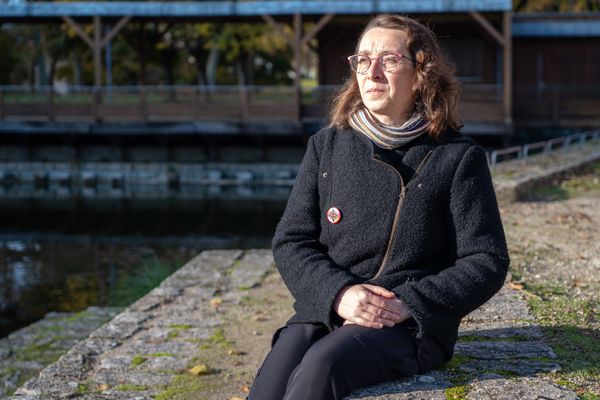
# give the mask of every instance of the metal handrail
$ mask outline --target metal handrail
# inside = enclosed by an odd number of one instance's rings
[[[547,155],[551,152],[557,150],[563,151],[569,148],[573,145],[582,145],[588,142],[596,141],[600,135],[600,128],[588,131],[574,134],[562,137],[550,139],[546,141],[535,142],[519,146],[513,146],[506,148],[494,150],[488,154],[489,165],[492,169],[499,163],[516,159],[526,164],[531,154],[531,150],[542,149],[542,154]],[[510,156],[513,155],[515,156],[505,159],[499,160],[499,156]]]

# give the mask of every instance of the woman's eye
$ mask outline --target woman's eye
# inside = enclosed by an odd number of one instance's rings
[[[383,61],[386,66],[391,67],[396,66],[399,62],[399,60],[397,56],[386,56]]]
[[[357,62],[359,66],[364,67],[368,66],[370,64],[370,60],[366,57],[359,57]]]

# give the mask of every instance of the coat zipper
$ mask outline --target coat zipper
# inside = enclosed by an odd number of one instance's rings
[[[370,280],[374,279],[380,276],[389,258],[391,252],[391,248],[399,219],[408,187],[415,179],[422,167],[428,159],[432,152],[431,149],[426,155],[418,166],[410,182],[406,185],[405,185],[401,174],[392,166],[379,159],[374,159],[391,168],[400,177],[401,189],[395,212],[390,234],[383,259],[377,272]]]

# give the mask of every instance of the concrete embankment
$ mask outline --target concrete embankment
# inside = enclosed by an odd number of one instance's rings
[[[271,253],[267,250],[205,251],[185,265],[154,290],[78,343],[62,357],[20,388],[11,399],[77,398],[82,399],[226,399],[243,398],[260,362],[268,350],[272,331],[284,323],[291,313],[291,298],[275,271]],[[578,399],[576,392],[557,385],[543,373],[561,369],[561,361],[545,342],[542,332],[529,311],[522,291],[516,290],[508,282],[486,305],[463,319],[455,358],[441,369],[425,374],[367,388],[352,394],[351,398],[370,399]],[[553,155],[549,158],[534,158],[526,165],[516,162],[499,166],[494,170],[494,180],[504,207],[510,208],[508,201],[519,197],[522,185],[534,185],[562,174],[600,157],[598,144],[591,143],[580,149]]]

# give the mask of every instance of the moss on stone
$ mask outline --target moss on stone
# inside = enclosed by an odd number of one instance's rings
[[[116,386],[114,389],[118,391],[143,391],[148,390],[147,386],[131,384],[123,384]]]
[[[171,330],[167,335],[167,340],[171,340],[176,338],[180,335],[180,331],[178,330]]]
[[[139,355],[137,355],[133,357],[131,361],[131,365],[135,367],[136,366],[138,366],[145,362],[147,359],[146,357]]]
[[[231,344],[225,337],[224,330],[221,328],[219,328],[214,331],[214,333],[207,339],[211,342],[223,348],[227,348],[231,346]]]
[[[190,324],[172,324],[167,326],[169,328],[179,330],[188,330],[194,327]]]
[[[468,387],[465,385],[459,385],[461,386],[450,387],[452,388],[447,388],[445,391],[445,398],[448,400],[461,400],[466,399],[466,396],[468,391]]]

